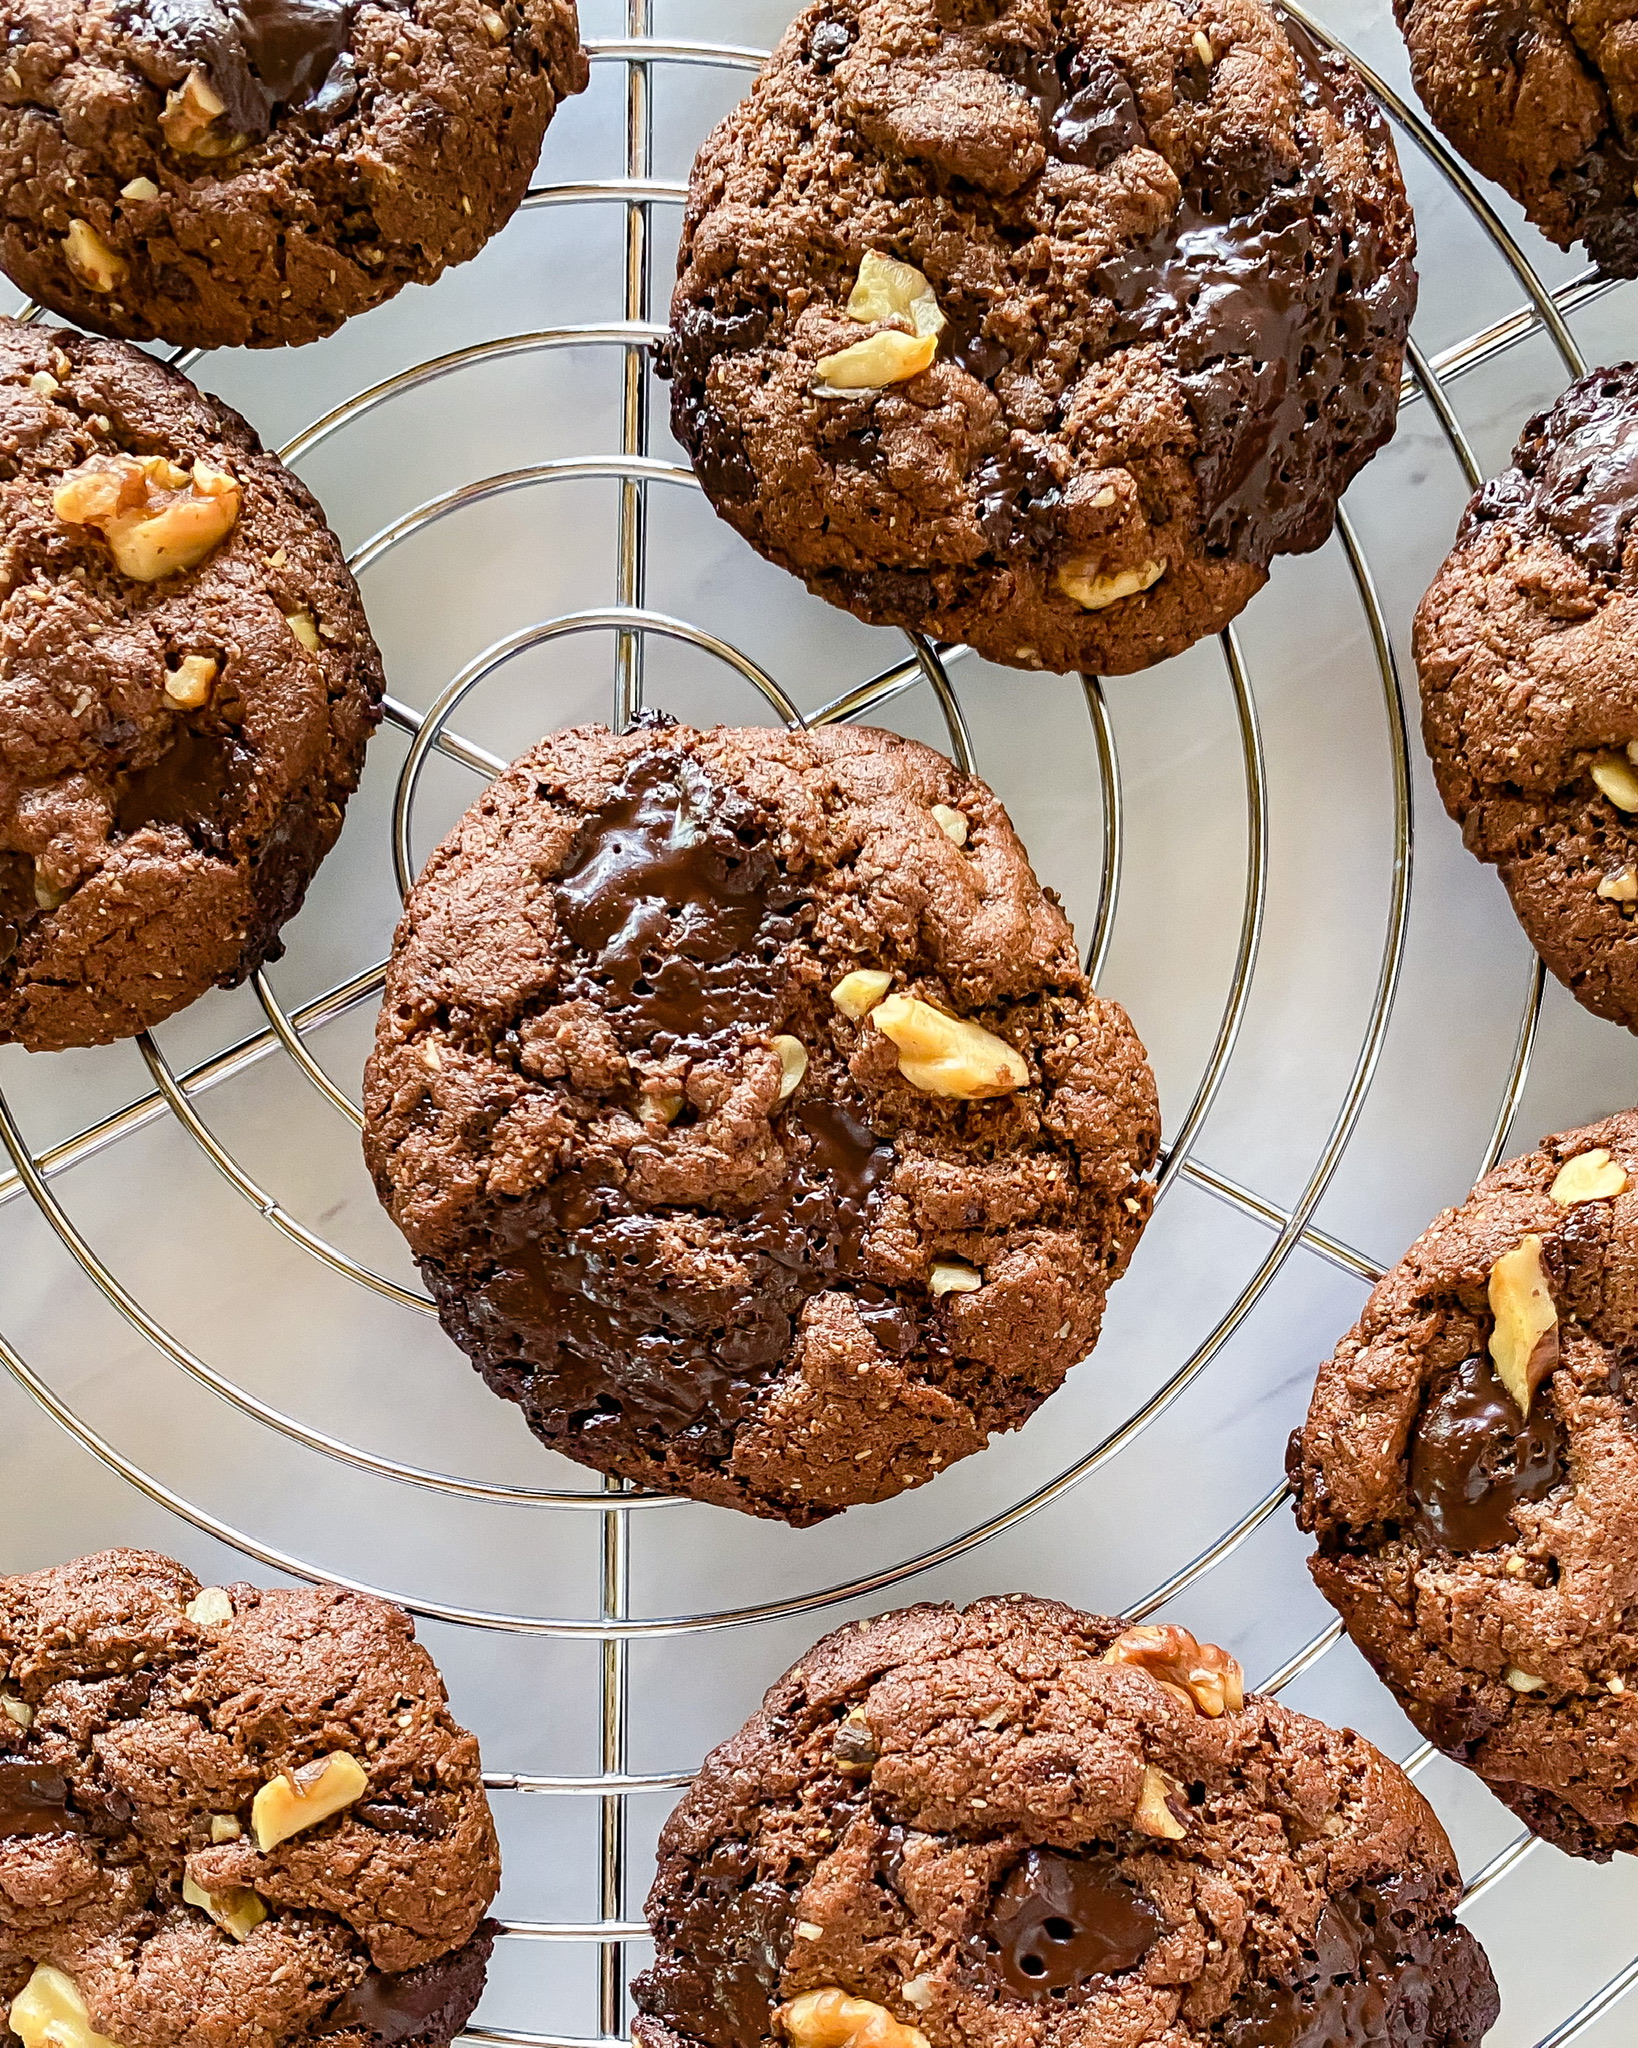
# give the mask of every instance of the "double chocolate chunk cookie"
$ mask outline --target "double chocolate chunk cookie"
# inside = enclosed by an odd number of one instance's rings
[[[40,1050],[108,1042],[156,1023],[216,984],[232,985],[279,951],[278,935],[337,836],[380,708],[382,666],[342,552],[313,499],[236,414],[133,347],[0,321],[0,1037]]]
[[[1472,1767],[1536,1832],[1569,1852],[1600,1859],[1638,1846],[1638,1645],[1632,1622],[1638,1579],[1638,1436],[1633,1427],[1633,1361],[1638,1358],[1638,1112],[1555,1137],[1489,1175],[1461,1208],[1444,1212],[1373,1293],[1361,1320],[1321,1371],[1306,1426],[1291,1444],[1299,1519],[1319,1540],[1312,1575],[1421,1732],[1451,1757]]]
[[[1013,1597],[888,1614],[829,1636],[769,1690],[761,1712],[710,1757],[663,1832],[648,1909],[657,1961],[635,1984],[639,2048],[933,2048],[1152,2043],[1184,2048],[1474,2048],[1498,2014],[1496,1990],[1482,1949],[1453,1916],[1462,1890],[1449,1844],[1433,1812],[1397,1767],[1364,1741],[1246,1692],[1236,1660],[1177,1626],[1132,1628],[1043,1600]]]
[[[1067,920],[1038,882],[996,796],[926,747],[877,730],[692,730],[650,717],[622,737],[595,726],[550,736],[492,785],[425,867],[399,929],[365,1089],[366,1158],[453,1337],[551,1449],[636,1482],[800,1524],[916,1486],[1027,1418],[1095,1342],[1109,1285],[1125,1266],[1150,1208],[1159,1122],[1153,1081],[1125,1014],[1087,986]]]
[[[476,254],[520,204],[556,104],[588,81],[571,0],[0,0],[0,265],[23,290],[76,323],[102,333],[206,348],[301,343]]]
[[[1593,1012],[1638,1029],[1638,532],[1638,365],[1626,364],[1585,377],[1527,424],[1509,468],[1470,501],[1452,550],[1418,609],[1413,643],[1421,682],[1424,732],[1441,795],[1471,851],[1498,868],[1525,931],[1551,971]]]
[[[499,1883],[498,1852],[473,1738],[452,1722],[440,1678],[403,1612],[376,1599],[332,1589],[260,1591],[248,1585],[203,1588],[183,1566],[149,1552],[115,1550],[0,1583],[0,2038],[11,2048],[175,2048],[205,2040],[224,2048],[319,2042],[338,2048],[443,2048],[463,2028],[481,1992],[494,1931],[483,1914]]]
[[[1603,270],[1628,278],[1638,274],[1638,103],[1628,21],[1621,10],[1586,9],[1562,0],[1395,0],[1395,12],[1408,46],[1415,88],[1439,129],[1474,168],[1506,188],[1536,226],[1562,249],[1580,241]]]
[[[996,661],[1032,668],[1126,673],[1226,626],[1266,580],[1271,557],[1320,545],[1346,483],[1393,430],[1414,287],[1412,223],[1387,127],[1351,69],[1260,0],[816,0],[796,19],[750,97],[704,145],[693,175],[673,311],[673,424],[717,510],[759,550],[859,617],[969,644]]]

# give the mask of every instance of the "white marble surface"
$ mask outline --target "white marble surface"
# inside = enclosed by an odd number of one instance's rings
[[[1382,686],[1339,545],[1279,568],[1241,626],[1269,767],[1267,918],[1243,1032],[1196,1156],[1280,1206],[1301,1195],[1345,1096],[1370,1016],[1393,887],[1391,760]],[[0,1182],[0,1330],[83,1420],[160,1481],[271,1547],[423,1600],[577,1618],[597,1612],[597,1517],[455,1500],[355,1473],[249,1421],[192,1381],[100,1297],[28,1202]],[[523,1485],[585,1486],[588,1475],[539,1451],[427,1319],[333,1275],[270,1227],[166,1117],[77,1165],[53,1183],[74,1221],[140,1304],[215,1368],[310,1426],[407,1462]],[[825,1623],[903,1599],[1026,1587],[1106,1609],[1134,1602],[1271,1488],[1315,1367],[1364,1299],[1361,1283],[1299,1247],[1183,1398],[1103,1470],[1010,1530],[890,1595],[748,1627],[643,1640],[631,1649],[631,1767],[688,1767]],[[1115,1299],[1101,1350],[1026,1429],[911,1497],[798,1534],[687,1504],[632,1515],[632,1611],[650,1617],[799,1597],[941,1545],[1080,1458],[1196,1350],[1258,1272],[1274,1233],[1192,1185],[1174,1185]],[[1380,1262],[1471,1182],[1508,1072],[1531,960],[1494,878],[1469,860],[1435,800],[1413,727],[1414,861],[1404,968],[1377,1072],[1317,1222]],[[1214,645],[1107,688],[1126,809],[1125,860],[1105,989],[1127,1003],[1151,1050],[1174,1132],[1218,1027],[1240,923],[1247,832],[1240,744],[1222,654]],[[621,316],[620,210],[562,206],[523,212],[476,263],[298,353],[212,356],[195,373],[279,443],[360,388],[472,340]],[[612,485],[556,481],[471,506],[419,535],[367,573],[364,590],[397,698],[422,706],[476,653],[519,626],[614,599]],[[301,464],[349,547],[444,489],[553,457],[618,447],[617,357],[585,347],[507,357],[393,401]],[[734,640],[811,706],[896,659],[903,644],[830,611],[748,553],[690,489],[655,490],[647,601]],[[1087,707],[1078,684],[962,664],[954,672],[981,764],[1084,930],[1097,898],[1102,816]],[[1580,1866],[1543,1847],[1473,1909],[1507,1997],[1494,2048],[1527,2048],[1638,1949],[1638,1869]],[[367,1183],[353,1130],[278,1053],[198,1100],[211,1129],[294,1217],[403,1284],[414,1276]],[[0,1569],[22,1569],[118,1540],[170,1548],[210,1577],[247,1571],[243,1561],[121,1480],[0,1376]],[[492,1769],[587,1772],[598,1762],[593,1643],[425,1626]],[[293,1006],[385,955],[396,907],[387,824],[405,736],[389,728],[273,981]],[[1427,406],[1418,404],[1349,497],[1402,664],[1411,609],[1448,539],[1466,491]],[[1284,1511],[1178,1603],[1175,1614],[1270,1672],[1327,1622]],[[1431,355],[1514,308],[1519,288],[1427,161],[1407,149],[1424,250],[1419,339]],[[1551,990],[1511,1148],[1638,1095],[1634,1042]],[[610,640],[556,642],[515,662],[462,712],[462,730],[500,754],[610,705]],[[508,1861],[503,1910],[516,1919],[596,1917],[594,1801],[501,1798]],[[148,1087],[135,1049],[44,1058],[0,1051],[0,1082],[35,1148],[76,1133]],[[506,1943],[482,2015],[491,2026],[595,2033],[594,1951],[581,1944]],[[1499,466],[1525,413],[1557,392],[1566,373],[1539,338],[1452,387],[1483,463]],[[619,173],[624,71],[607,63],[549,136],[540,181]],[[738,75],[657,70],[654,175],[681,179],[701,134],[743,89]],[[1413,1732],[1346,1645],[1295,1683],[1287,1697],[1408,1752]],[[695,718],[764,716],[747,687],[697,657],[653,648],[650,699]],[[779,32],[790,0],[653,0],[653,32],[757,44]],[[1516,1831],[1484,1791],[1441,1762],[1424,1779],[1472,1873]],[[158,1034],[182,1067],[261,1025],[245,991],[209,998]],[[1398,84],[1405,69],[1386,5],[1356,0],[1326,16]],[[369,1005],[315,1035],[314,1051],[353,1095],[372,1022]],[[469,774],[435,765],[415,819],[420,853],[476,790]],[[1589,361],[1631,352],[1631,290],[1576,319]],[[628,1910],[638,1910],[664,1796],[634,1800]],[[942,726],[924,691],[891,706],[891,722],[937,742]],[[656,211],[656,304],[663,307],[677,213]],[[589,34],[624,33],[625,0],[587,0]],[[1631,2040],[1636,2004],[1584,2036],[1596,2048]],[[1523,231],[1550,281],[1580,269]]]

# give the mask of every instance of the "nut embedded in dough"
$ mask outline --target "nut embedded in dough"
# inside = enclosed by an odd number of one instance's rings
[[[1496,1323],[1488,1345],[1499,1378],[1526,1419],[1529,1415],[1534,1392],[1558,1365],[1558,1317],[1542,1262],[1542,1239],[1532,1232],[1491,1267],[1488,1285],[1489,1302]]]
[[[781,1084],[775,1100],[776,1107],[784,1104],[794,1093],[807,1071],[809,1062],[807,1051],[799,1039],[789,1034],[778,1034],[772,1040],[772,1046],[780,1060],[782,1072]]]
[[[195,69],[190,71],[183,85],[169,94],[159,123],[168,145],[176,152],[204,156],[225,154],[232,148],[235,138],[228,136],[211,136],[210,132],[225,110],[225,103],[201,71]]]
[[[1136,1831],[1161,1839],[1182,1840],[1187,1832],[1169,1803],[1182,1789],[1153,1766],[1146,1769],[1133,1823]]]
[[[886,2008],[872,2001],[853,1997],[835,1986],[805,1993],[779,2009],[776,2015],[792,2048],[928,2048],[926,2038],[918,2028],[896,2020]]]
[[[913,1086],[942,1097],[966,1100],[986,1099],[1011,1093],[1029,1084],[1028,1065],[1011,1045],[972,1020],[952,1017],[924,1001],[901,993],[886,998],[870,1012],[872,1022],[899,1048],[899,1071]]]
[[[213,657],[189,655],[182,658],[176,668],[167,672],[164,693],[168,701],[180,709],[199,709],[209,701],[219,666]]]
[[[317,654],[320,647],[320,636],[312,615],[303,608],[284,614],[286,624],[299,643],[310,652]]]
[[[845,309],[849,318],[863,325],[905,319],[916,337],[937,337],[947,324],[931,285],[921,270],[874,250],[866,251]]]
[[[87,2008],[72,1977],[50,1964],[40,1964],[10,2003],[9,2028],[27,2048],[119,2048],[117,2044],[91,2027]]]
[[[162,457],[94,457],[65,475],[53,493],[53,512],[66,524],[87,526],[103,534],[120,572],[138,582],[154,582],[199,565],[230,532],[238,519],[242,492],[235,478],[195,460],[191,474]]]
[[[252,1827],[259,1850],[264,1854],[286,1839],[334,1815],[358,1799],[368,1789],[367,1775],[351,1752],[339,1751],[270,1780],[256,1793],[252,1807]]]
[[[253,1889],[233,1886],[213,1895],[201,1887],[185,1871],[182,1884],[183,1901],[205,1911],[209,1917],[236,1941],[244,1941],[268,1916],[268,1908]]]
[[[834,985],[831,994],[834,1005],[853,1021],[860,1021],[883,1000],[891,986],[892,974],[884,970],[857,969],[849,973]]]
[[[936,1299],[948,1293],[968,1293],[977,1291],[983,1286],[983,1274],[964,1262],[956,1260],[940,1260],[933,1263],[929,1273],[928,1283],[929,1291]]]
[[[912,379],[929,368],[937,355],[937,335],[914,336],[886,327],[860,341],[818,360],[815,373],[821,387],[832,392],[855,392],[879,389]]]
[[[1164,1687],[1193,1705],[1198,1712],[1210,1718],[1242,1709],[1245,1698],[1244,1671],[1236,1658],[1214,1644],[1200,1643],[1188,1630],[1176,1625],[1134,1627],[1123,1632],[1104,1654],[1104,1662],[1130,1664],[1153,1675]]]
[[[1569,1207],[1592,1201],[1614,1198],[1629,1189],[1630,1181],[1625,1168],[1613,1158],[1607,1148],[1598,1147],[1567,1160],[1557,1174],[1550,1190],[1551,1199],[1562,1206]]]
[[[1594,758],[1590,771],[1594,782],[1608,800],[1623,812],[1638,812],[1638,773],[1629,759],[1620,753],[1608,752]]]
[[[964,847],[968,840],[969,824],[965,815],[960,811],[944,804],[934,804],[931,808],[931,815],[945,835],[958,847]]]
[[[1150,588],[1164,575],[1167,565],[1164,559],[1152,560],[1135,569],[1124,570],[1112,575],[1103,574],[1095,561],[1073,561],[1064,565],[1054,578],[1056,588],[1084,610],[1099,611]]]
[[[128,273],[128,263],[83,219],[73,218],[62,241],[64,257],[69,269],[78,281],[94,292],[106,295],[117,289]]]

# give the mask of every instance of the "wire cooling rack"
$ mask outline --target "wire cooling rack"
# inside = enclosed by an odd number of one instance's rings
[[[1632,294],[1556,259],[1505,219],[1362,47],[1393,57],[1374,14],[1348,42],[1397,129],[1423,224],[1425,310],[1409,355],[1400,438],[1354,491],[1329,549],[1276,581],[1220,646],[1119,684],[1006,677],[953,648],[865,633],[733,551],[652,412],[652,351],[684,183],[668,175],[759,66],[755,48],[660,34],[650,0],[627,0],[594,47],[596,121],[561,115],[542,168],[580,169],[587,135],[614,141],[606,176],[548,176],[489,254],[488,338],[427,353],[428,305],[363,321],[395,359],[283,448],[336,508],[369,512],[352,558],[380,632],[421,695],[395,695],[347,833],[300,924],[291,962],[128,1048],[52,1061],[0,1058],[0,1357],[17,1389],[0,1454],[6,1568],[125,1539],[178,1548],[219,1577],[256,1565],[386,1592],[418,1615],[487,1751],[579,1766],[491,1771],[508,1854],[505,1935],[475,2041],[539,2048],[601,2048],[624,2039],[648,1838],[691,1764],[820,1626],[903,1599],[1027,1585],[1144,1617],[1165,1609],[1276,1667],[1263,1685],[1363,1719],[1433,1790],[1463,1848],[1469,1913],[1535,1882],[1521,1917],[1549,1940],[1521,1958],[1484,1916],[1508,2000],[1496,2048],[1591,2039],[1638,1977],[1553,1925],[1551,1899],[1594,1928],[1634,1899],[1623,1873],[1588,1871],[1514,1831],[1386,1707],[1303,1583],[1274,1475],[1315,1359],[1346,1323],[1384,1256],[1503,1152],[1526,1097],[1544,1012],[1542,975],[1431,809],[1409,732],[1402,635],[1461,497],[1500,461],[1523,412],[1587,366],[1571,322],[1618,334]],[[647,700],[699,717],[900,721],[996,781],[1080,924],[1094,981],[1128,1000],[1157,1053],[1168,1119],[1159,1208],[1098,1357],[1026,1432],[910,1499],[796,1535],[608,1483],[530,1450],[437,1336],[428,1300],[359,1183],[357,1069],[384,971],[383,875],[401,893],[439,828],[538,730],[588,714],[624,722]],[[1568,1123],[1628,1097],[1623,1039],[1549,1003],[1554,1058],[1540,1113]],[[266,418],[372,360],[346,342],[291,358],[215,359],[201,377]],[[522,534],[516,577],[569,600],[490,639],[485,575]],[[550,303],[581,270],[605,317],[515,332],[507,317],[544,275]],[[1420,938],[1412,892],[1413,813],[1432,842],[1434,921]],[[528,435],[532,401],[558,444],[514,466],[460,466]],[[454,608],[474,647],[440,688],[440,618]],[[455,460],[430,496],[403,450],[446,446],[453,420]],[[1153,966],[1159,956],[1199,999],[1177,1032]],[[1515,988],[1470,972],[1458,933],[1477,930]],[[576,1903],[563,1917],[511,1918],[519,1873],[534,1895]],[[457,606],[441,536],[477,525]],[[519,366],[548,378],[512,399],[488,378]],[[634,1769],[633,1726],[673,1768]],[[1210,1241],[1210,1285],[1174,1280]],[[607,534],[615,566],[600,586],[586,567]],[[1334,949],[1292,907],[1319,900]],[[1292,1124],[1289,1149],[1260,1143],[1268,1124]],[[383,488],[409,507],[377,525]]]

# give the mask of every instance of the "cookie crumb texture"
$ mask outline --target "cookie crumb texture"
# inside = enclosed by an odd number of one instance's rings
[[[1153,2043],[1159,2048],[1473,2048],[1498,2014],[1496,1990],[1481,1948],[1453,1916],[1462,1889],[1449,1844],[1432,1810],[1394,1765],[1364,1741],[1255,1696],[1212,1719],[1141,1668],[1101,1660],[1124,1626],[1039,1599],[1011,1597],[889,1614],[829,1636],[770,1690],[759,1714],[711,1756],[663,1831],[649,1909],[657,1960],[634,1986],[640,2048],[751,2048],[812,2038],[803,1994],[835,1988],[881,2009],[886,2025],[853,2041],[950,2044]],[[1172,1831],[1163,1839],[1139,1803],[1158,1774]]]
[[[380,709],[382,668],[346,561],[316,502],[234,412],[133,347],[0,320],[0,961],[0,1037],[38,1050],[106,1043],[161,1021],[215,984],[231,986],[281,950],[277,937],[336,838]]]
[[[1509,191],[1540,230],[1564,250],[1579,241],[1602,270],[1623,277],[1638,276],[1638,142],[1627,31],[1620,17],[1549,0],[1395,0],[1395,14],[1408,46],[1414,87],[1438,128],[1474,168]]]
[[[1321,1369],[1306,1426],[1291,1444],[1300,1523],[1318,1539],[1310,1570],[1354,1638],[1425,1737],[1474,1771],[1537,1833],[1569,1852],[1602,1860],[1638,1845],[1638,1652],[1630,1623],[1638,1555],[1638,1436],[1632,1426],[1638,1321],[1638,1111],[1625,1113],[1554,1138],[1481,1180],[1466,1204],[1444,1212],[1373,1292],[1360,1322]],[[1555,1316],[1526,1418],[1495,1370],[1506,1359],[1499,1282],[1532,1241]]]
[[[0,82],[0,266],[27,294],[97,333],[206,348],[304,343],[331,332],[347,318],[476,255],[520,204],[555,106],[588,82],[572,0],[100,0],[0,0],[5,57]]]
[[[1413,227],[1387,126],[1352,70],[1258,0],[1148,5],[1116,0],[819,0],[797,18],[750,96],[707,142],[693,171],[669,351],[675,429],[716,509],[760,551],[865,620],[917,629],[1021,667],[1127,673],[1226,626],[1266,580],[1270,558],[1324,541],[1342,488],[1392,432],[1414,290]],[[933,310],[853,296],[865,262],[882,256],[922,273],[942,321],[930,368],[905,347],[905,318],[931,329]],[[826,359],[871,336],[894,382],[862,366],[840,374],[879,388],[831,388],[819,373]]]
[[[403,1612],[378,1600],[330,1588],[262,1591],[241,1583],[206,1593],[182,1565],[127,1548],[0,1582],[0,2001],[15,2001],[38,1964],[65,1973],[97,2034],[125,2048],[258,2048],[323,2039],[338,2048],[443,2048],[464,2026],[480,1994],[494,1929],[482,1916],[499,1883],[498,1851],[473,1738],[451,1720],[442,1682]],[[257,1794],[271,1779],[343,1751],[362,1764],[369,1782],[351,1805],[259,1853],[253,1816]],[[225,1902],[250,1900],[242,1938],[217,1923]],[[19,2046],[0,2019],[0,2041]]]
[[[1087,986],[1066,918],[1038,883],[995,795],[925,746],[871,729],[693,731],[652,718],[621,738],[595,726],[553,734],[492,785],[426,865],[398,933],[365,1091],[366,1151],[382,1198],[408,1239],[450,1334],[551,1449],[636,1482],[800,1524],[919,1484],[1027,1418],[1095,1342],[1108,1285],[1124,1268],[1151,1204],[1159,1123],[1153,1081],[1125,1014]]]
[[[1595,1014],[1638,1029],[1638,704],[1631,684],[1638,662],[1638,365],[1622,364],[1580,380],[1526,425],[1510,466],[1471,499],[1451,551],[1418,609],[1413,642],[1421,686],[1424,734],[1442,798],[1474,855],[1497,867],[1522,926],[1551,971]]]

